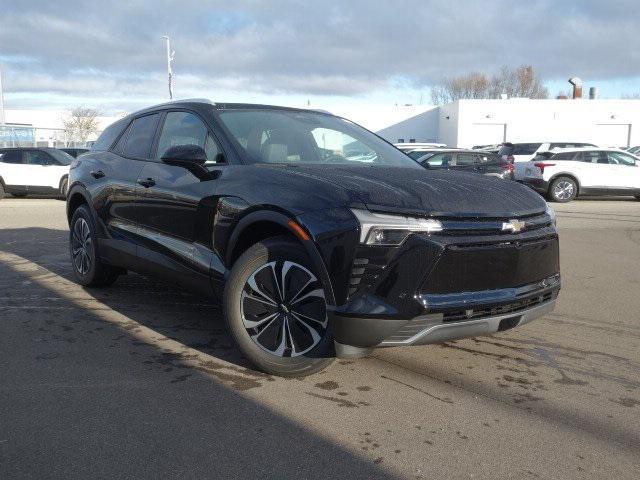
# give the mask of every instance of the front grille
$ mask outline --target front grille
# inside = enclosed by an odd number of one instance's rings
[[[479,219],[475,220],[467,219],[441,219],[444,229],[439,235],[454,236],[464,236],[505,235],[514,234],[509,229],[504,230],[503,226],[511,220],[510,218],[498,218],[494,219]],[[552,219],[546,214],[518,218],[525,224],[521,232],[527,232],[541,229],[552,225]]]
[[[472,320],[516,312],[537,306],[549,301],[553,298],[553,292],[548,292],[544,294],[505,304],[491,305],[485,305],[475,309],[447,311],[443,312],[443,323]]]

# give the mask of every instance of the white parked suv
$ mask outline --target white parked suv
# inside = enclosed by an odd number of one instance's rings
[[[535,158],[537,154],[544,152],[558,150],[556,149],[570,148],[597,147],[591,143],[573,142],[545,142],[523,143],[515,143],[505,142],[500,146],[499,153],[504,160],[508,160],[514,163],[530,161]]]
[[[68,182],[69,167],[74,158],[62,151],[52,148],[0,148],[0,200],[6,192],[16,196],[25,196],[29,194],[56,194],[62,197],[66,197]]]
[[[520,170],[521,176],[516,179],[530,186],[553,201],[568,202],[579,196],[595,195],[599,196],[610,195],[628,195],[640,200],[640,158],[626,152],[616,149],[594,148],[580,148],[578,149],[562,149],[539,154],[531,161],[523,163]]]

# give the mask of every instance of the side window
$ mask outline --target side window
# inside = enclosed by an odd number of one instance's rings
[[[4,163],[13,164],[23,164],[23,156],[21,151],[17,150],[7,150],[9,151],[0,152],[0,162]]]
[[[604,152],[592,151],[587,152],[580,152],[578,160],[587,163],[608,163],[607,157]]]
[[[553,156],[553,160],[561,160],[568,161],[573,160],[575,156],[575,152],[562,152],[564,153],[559,153]]]
[[[452,155],[447,153],[443,153],[434,155],[421,163],[431,166],[435,167],[442,166],[446,166],[451,163]]]
[[[208,131],[206,125],[196,115],[186,112],[169,112],[166,116],[161,135],[159,141],[157,151],[157,157],[161,158],[168,149],[174,146],[183,145],[197,145],[206,150]],[[207,156],[210,161],[214,159]]]
[[[205,151],[207,155],[207,163],[215,163],[220,161],[224,162],[224,158],[218,156],[222,154],[222,153],[216,141],[211,134],[207,134],[207,137],[205,145]]]
[[[632,157],[623,153],[617,152],[609,152],[607,153],[609,164],[629,166],[635,166],[635,159]]]
[[[133,158],[145,159],[149,157],[152,143],[160,114],[151,114],[135,119],[130,126],[123,152],[125,156]]]
[[[475,155],[473,154],[461,153],[457,155],[457,159],[456,164],[458,166],[467,166],[474,165],[475,161],[474,163]]]
[[[123,130],[126,127],[127,123],[122,121],[118,121],[105,129],[99,137],[94,143],[91,148],[92,151],[105,151],[109,149],[115,140]]]
[[[47,153],[38,150],[28,150],[24,152],[25,158],[25,163],[31,165],[45,165],[54,163]]]

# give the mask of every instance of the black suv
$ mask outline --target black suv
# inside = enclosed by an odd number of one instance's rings
[[[221,300],[228,329],[243,354],[264,371],[281,375],[304,375],[322,369],[335,357],[358,357],[379,346],[424,344],[510,329],[552,311],[560,287],[558,241],[553,214],[539,195],[519,184],[462,172],[427,170],[377,136],[347,120],[322,112],[246,104],[215,104],[201,99],[160,105],[132,114],[107,128],[88,153],[75,160],[71,168],[67,210],[70,227],[70,254],[77,282],[87,286],[106,286],[127,270],[160,276]]]

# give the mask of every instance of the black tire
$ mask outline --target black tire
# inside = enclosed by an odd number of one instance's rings
[[[549,188],[548,197],[550,201],[561,203],[566,203],[576,199],[578,192],[578,186],[575,180],[570,177],[562,176],[553,180]]]
[[[68,189],[68,177],[64,177],[61,182],[60,184],[59,193],[59,198],[63,200],[66,200]]]
[[[305,376],[322,370],[332,363],[334,356],[333,336],[328,322],[323,289],[303,247],[297,242],[286,237],[274,237],[256,244],[250,248],[235,262],[225,287],[223,305],[227,328],[242,353],[259,369],[270,374],[289,377]],[[284,282],[273,279],[284,276]],[[264,301],[272,295],[275,301]],[[287,287],[281,288],[283,282]],[[261,297],[261,292],[267,295]]]
[[[27,193],[14,193],[11,195],[15,198],[23,198],[27,196]]]
[[[637,201],[640,201],[640,195],[636,195],[635,198]]]
[[[86,205],[81,205],[74,213],[70,223],[69,244],[72,269],[77,283],[89,287],[101,287],[110,285],[115,282],[122,270],[106,264],[100,260],[97,254],[96,245],[95,226],[91,215],[89,209]],[[78,258],[79,253],[83,258]]]

